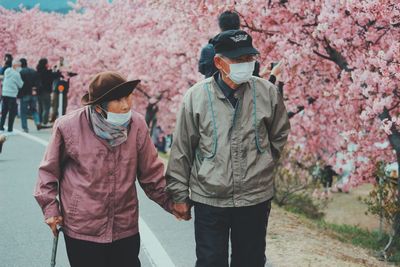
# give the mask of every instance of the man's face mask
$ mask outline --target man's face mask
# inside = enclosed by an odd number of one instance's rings
[[[225,61],[229,66],[231,72],[227,73],[227,77],[231,79],[235,84],[241,84],[249,81],[253,73],[255,66],[255,61],[253,60],[254,61],[239,63],[228,63]]]

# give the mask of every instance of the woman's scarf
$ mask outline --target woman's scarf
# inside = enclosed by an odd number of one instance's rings
[[[125,124],[121,126],[113,125],[106,121],[102,115],[95,111],[95,107],[91,106],[89,109],[89,112],[94,132],[99,137],[105,140],[113,147],[117,146],[123,143],[127,140],[128,132],[128,127],[131,120],[130,120]]]

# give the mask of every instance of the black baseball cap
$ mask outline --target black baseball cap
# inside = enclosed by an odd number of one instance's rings
[[[221,54],[226,57],[231,58],[236,58],[245,55],[254,55],[259,54],[259,51],[253,47],[252,42],[252,38],[249,34],[244,31],[240,30],[228,30],[221,33],[217,35],[212,39],[211,44],[213,44],[216,54]]]

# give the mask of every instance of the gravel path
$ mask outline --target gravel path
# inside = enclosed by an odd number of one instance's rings
[[[331,267],[375,266],[379,267],[392,266],[380,261],[373,257],[370,251],[349,244],[343,243],[331,237],[320,229],[315,228],[308,224],[305,220],[283,210],[275,206],[272,210],[269,223],[267,238],[267,252],[269,267],[284,267],[288,266],[298,267],[302,266]]]

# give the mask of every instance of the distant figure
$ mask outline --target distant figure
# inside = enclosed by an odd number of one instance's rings
[[[37,72],[33,69],[28,67],[27,59],[21,57],[20,61],[22,69],[21,68],[20,74],[24,84],[22,88],[19,92],[18,96],[21,100],[20,105],[21,125],[24,132],[29,132],[27,121],[27,115],[32,114],[37,130],[41,130],[40,117],[37,108],[38,104],[37,89],[39,82],[39,77]]]
[[[203,47],[201,51],[198,67],[199,72],[205,76],[205,78],[209,78],[218,71],[214,63],[214,56],[216,55],[214,47],[212,43],[212,39],[210,39],[208,44]],[[240,30],[240,18],[237,12],[233,11],[225,11],[219,15],[218,20],[219,27],[222,32],[230,30]],[[272,63],[270,75],[269,80],[271,83],[275,84],[278,79],[281,72],[282,65],[280,61],[276,63]],[[260,64],[257,60],[254,67],[253,76],[262,77],[267,74],[269,70],[269,66],[265,66],[260,74]],[[279,91],[283,94],[283,82],[278,84]]]
[[[4,63],[2,67],[0,69],[0,78],[3,78],[4,73],[6,69],[10,68],[12,66],[13,56],[10,54],[5,54],[4,59]]]
[[[17,114],[17,99],[18,91],[22,88],[23,84],[20,73],[19,72],[21,68],[21,63],[18,61],[12,61],[12,68],[7,68],[4,74],[4,79],[2,91],[2,113],[0,123],[0,131],[4,131],[4,125],[8,114],[8,134],[13,134],[13,126],[16,114]]]
[[[42,57],[39,61],[36,69],[39,75],[38,97],[39,105],[39,112],[40,120],[43,126],[48,127],[50,107],[51,101],[51,96],[53,81],[59,77],[59,73],[55,72],[49,69],[48,59]]]
[[[212,39],[210,39],[208,44],[203,47],[201,52],[200,59],[198,65],[199,72],[203,74],[207,78],[211,77],[215,73],[219,70],[215,67],[214,60],[215,52],[214,47],[212,43]],[[240,18],[237,12],[233,11],[225,11],[219,15],[218,20],[219,27],[221,32],[229,30],[240,30]],[[259,72],[260,66],[257,61],[255,67],[253,75],[259,76]]]
[[[70,71],[69,68],[64,59],[64,57],[59,57],[59,63],[53,67],[53,73],[55,73],[56,77],[53,83],[53,89],[51,97],[51,110],[52,110],[50,118],[50,122],[54,122],[60,115],[65,115],[68,103],[68,95],[70,84],[70,78],[76,76],[77,74]],[[62,114],[59,114],[59,98],[61,90],[63,95],[62,102]]]

